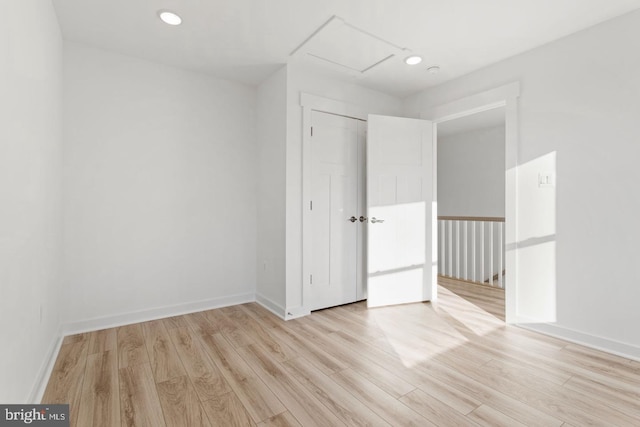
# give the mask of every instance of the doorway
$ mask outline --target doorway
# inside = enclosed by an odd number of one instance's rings
[[[505,107],[505,221],[504,229],[505,247],[505,280],[508,284],[505,290],[505,323],[517,323],[528,320],[531,316],[523,314],[522,308],[527,305],[525,289],[520,289],[522,283],[519,279],[518,262],[519,255],[517,203],[518,199],[518,99],[520,95],[520,86],[518,82],[514,82],[502,86],[429,108],[420,113],[421,118],[434,121],[436,128],[443,123],[458,118],[502,106]],[[437,150],[437,141],[435,145]]]
[[[439,269],[438,282],[441,287],[479,306],[497,318],[504,320],[504,292],[506,281],[504,233],[505,214],[505,106],[495,108],[443,122],[437,128],[438,235]]]

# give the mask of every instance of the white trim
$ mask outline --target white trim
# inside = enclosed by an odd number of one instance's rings
[[[313,110],[333,114],[340,115],[361,120],[366,121],[368,114],[366,110],[359,106],[307,93],[301,92],[300,99],[300,104],[303,108],[303,110]]]
[[[577,331],[559,326],[555,324],[524,324],[518,323],[515,326],[532,331],[564,340],[598,350],[633,360],[640,361],[640,347],[606,338]]]
[[[505,278],[506,283],[505,298],[506,323],[516,323],[520,320],[517,313],[517,192],[518,166],[518,98],[520,94],[520,85],[518,81],[499,87],[432,108],[421,113],[420,117],[434,122],[435,132],[437,132],[437,124],[458,118],[500,107],[505,107],[505,243],[506,247],[505,266],[506,273]],[[437,149],[437,136],[434,140],[435,151]],[[434,185],[437,185],[437,176],[434,176]]]
[[[311,165],[312,161],[311,154],[311,141],[312,111],[316,111],[343,116],[359,120],[366,121],[368,115],[365,109],[358,106],[319,96],[301,92],[300,97],[300,103],[302,110],[302,207],[302,307],[286,308],[285,319],[292,319],[310,314],[309,302],[310,288],[309,279],[311,272],[311,261],[309,255],[311,251],[311,239],[312,225],[309,217],[310,213],[309,206],[311,198]]]
[[[519,97],[520,93],[520,86],[519,82],[514,82],[496,88],[460,99],[449,103],[434,107],[421,113],[420,118],[434,121],[436,123],[442,122],[492,109],[506,105],[508,100],[513,100]]]
[[[270,312],[284,320],[285,318],[285,314],[286,310],[281,306],[272,300],[260,294],[256,294],[256,302],[266,309],[270,311]]]
[[[311,314],[311,311],[309,310],[303,306],[298,306],[300,307],[290,308],[288,309],[285,316],[285,320],[290,320],[306,316]]]
[[[212,309],[229,306],[252,302],[256,302],[255,293],[246,293],[200,301],[149,309],[114,315],[101,317],[63,324],[62,331],[64,336],[93,331],[159,319]]]
[[[26,403],[31,404],[39,404],[41,401],[56,361],[60,349],[62,344],[62,332],[61,327],[58,328],[55,335],[51,342],[49,349],[47,352],[33,386],[31,391],[26,399]]]

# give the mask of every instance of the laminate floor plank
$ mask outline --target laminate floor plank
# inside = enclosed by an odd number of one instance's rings
[[[434,426],[436,425],[425,418],[369,381],[352,370],[349,369],[330,375],[333,380],[345,389],[349,390],[354,396],[387,422],[392,425],[413,426]]]
[[[459,390],[434,378],[430,378],[430,379],[420,384],[419,389],[444,403],[458,412],[463,415],[466,415],[481,405],[483,403],[474,397]]]
[[[284,363],[283,366],[290,374],[339,418],[344,423],[349,426],[389,426],[391,425],[371,411],[353,395],[312,365],[306,360],[302,358],[297,358]]]
[[[207,319],[202,312],[197,312],[195,313],[187,314],[183,316],[187,324],[191,327],[193,331],[200,335],[208,335],[219,332],[219,329],[210,322]]]
[[[60,404],[70,404],[70,424],[72,427],[77,425],[80,407],[84,377],[88,353],[88,339],[80,340],[69,340],[70,343],[62,345],[59,352],[42,399],[41,403]]]
[[[281,328],[281,319],[277,318],[273,314],[263,307],[256,303],[247,303],[237,306],[242,310],[260,323],[262,327],[271,329],[272,328]]]
[[[352,342],[353,338],[340,331],[331,333],[327,335],[323,334],[320,329],[316,329],[312,326],[300,325],[295,329],[307,339],[314,342],[337,357],[352,369],[396,398],[416,388],[417,384],[412,383],[418,378],[412,373],[407,373],[402,368],[398,370],[389,370],[388,366],[402,366],[403,362],[381,351],[385,357],[377,359],[370,354],[371,348],[361,344]]]
[[[219,310],[210,310],[202,312],[205,317],[219,332],[223,334],[228,341],[236,348],[248,345],[254,343],[254,339],[250,337],[244,332],[232,321],[224,314]]]
[[[475,426],[476,424],[470,420],[442,402],[419,389],[411,392],[398,399],[407,406],[431,421],[433,423],[440,426],[463,427]]]
[[[298,356],[299,355],[284,342],[280,342],[276,339],[268,332],[268,328],[263,328],[260,323],[250,316],[243,309],[239,309],[228,313],[227,316],[248,336],[254,341],[254,344],[259,345],[264,349],[269,352],[271,356],[282,362]]]
[[[141,324],[133,324],[120,327],[117,328],[117,339],[118,361],[118,365],[120,369],[139,364],[148,364],[149,360],[144,340]]]
[[[460,372],[458,368],[447,366],[437,362],[422,365],[418,370],[422,370],[429,376],[434,378],[452,387],[467,396],[471,396],[476,400],[498,410],[504,414],[529,426],[559,426],[564,422],[507,394],[508,390],[493,387],[468,376],[467,372]]]
[[[326,374],[331,374],[347,368],[347,365],[318,346],[298,336],[292,331],[286,328],[271,328],[270,334],[280,341],[286,344],[291,348],[295,348],[298,353],[320,369]]]
[[[483,405],[471,412],[468,416],[470,420],[479,425],[487,427],[525,427],[527,426],[505,415],[501,412],[487,405]]]
[[[211,425],[197,394],[189,378],[185,376],[174,377],[163,382],[158,382],[156,385],[165,420],[168,427],[210,427]]]
[[[105,329],[89,333],[89,355],[117,349],[117,332],[115,328],[111,328],[109,329]]]
[[[188,327],[188,324],[184,318],[185,317],[181,315],[179,316],[174,316],[161,319],[167,330],[175,328]]]
[[[131,365],[119,370],[121,421],[122,426],[133,427],[140,426],[159,427],[166,426],[161,405],[156,388],[151,368],[148,363]]]
[[[344,316],[339,310],[323,310],[313,313],[313,318],[324,321],[330,320],[332,322],[340,326],[339,330],[343,331],[346,330],[365,339],[377,339],[385,336],[384,332],[376,326],[368,325],[364,325],[358,321],[354,321],[351,316]]]
[[[258,424],[258,427],[301,427],[301,425],[296,419],[296,418],[287,411],[269,418],[269,419],[263,421]]]
[[[78,333],[80,334],[69,335],[64,337],[63,340],[62,345],[74,344],[77,343],[89,340],[90,336],[91,333]]]
[[[144,322],[142,326],[145,343],[154,376],[156,382],[163,382],[169,379],[186,375],[185,369],[172,342],[169,334],[163,322],[159,321]]]
[[[590,396],[598,396],[599,400],[629,415],[640,419],[640,385],[633,386],[622,383],[615,384],[602,382],[597,380],[586,378],[577,374],[563,384],[564,387],[584,394]]]
[[[220,371],[211,360],[204,350],[195,332],[188,328],[174,328],[169,331],[171,340],[177,351],[177,353],[188,375],[191,379],[199,396],[202,401],[211,399],[227,393],[231,391],[228,383]]]
[[[208,416],[212,426],[238,427],[255,426],[255,425],[246,409],[234,392],[230,392],[212,399],[202,402],[202,404]]]
[[[266,384],[258,377],[254,371],[237,352],[235,348],[220,334],[215,334],[210,336],[201,337],[210,357],[217,366],[250,415],[253,421],[257,423],[287,410],[287,409]]]
[[[503,390],[519,400],[564,421],[581,425],[603,425],[634,426],[638,424],[638,419],[627,415],[588,396],[545,381],[521,369],[508,367],[495,361],[485,364],[482,370],[476,370],[466,373],[471,377],[484,382],[497,389]]]
[[[87,357],[85,374],[82,391],[82,396],[79,408],[78,421],[79,426],[107,427],[120,425],[120,406],[117,353],[115,349],[99,353],[92,354]]]
[[[332,426],[345,425],[311,393],[298,382],[267,352],[253,343],[252,345],[238,349],[241,356],[252,368],[260,378],[278,398],[298,421],[304,426]]]

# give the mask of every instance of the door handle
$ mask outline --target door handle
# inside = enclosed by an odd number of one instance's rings
[[[360,222],[364,222],[367,221],[367,218],[363,216],[360,216],[359,219]]]
[[[372,217],[371,219],[371,223],[382,223],[386,220],[382,219],[377,219],[376,217]]]
[[[353,216],[347,220],[351,222],[353,223],[357,221],[357,218],[354,216]]]

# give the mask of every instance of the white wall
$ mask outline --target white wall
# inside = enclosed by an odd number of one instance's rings
[[[555,219],[553,236],[545,236],[544,227],[537,228],[545,218],[530,216],[530,195],[518,205],[519,238],[530,237],[530,243],[535,243],[535,237],[553,239],[555,244],[557,271],[553,271],[557,285],[557,324],[551,330],[555,333],[640,356],[640,310],[636,307],[640,297],[640,271],[636,268],[640,227],[635,226],[640,208],[637,188],[640,177],[637,161],[640,156],[640,125],[640,54],[640,12],[634,12],[486,68],[419,94],[406,101],[406,112],[417,116],[420,111],[515,81],[521,81],[521,96],[519,100],[519,163],[524,173],[520,175],[518,185],[536,191],[537,168],[529,173],[527,165],[542,164],[555,167],[557,172],[556,207],[551,199],[536,209],[550,208],[544,215]],[[531,284],[552,280],[546,271],[530,269]]]
[[[448,216],[504,217],[505,209],[505,130],[504,126],[499,126],[438,137],[437,157],[438,189],[438,216]]]
[[[62,41],[55,14],[50,2],[39,0],[22,0],[3,3],[3,12],[8,18],[0,26],[0,137],[0,344],[0,403],[25,403],[36,398],[33,393],[44,373],[45,365],[57,342],[60,310],[59,301],[61,286],[59,270],[62,226],[60,177],[62,145],[61,114],[62,64]]]
[[[283,316],[286,304],[285,297],[285,209],[286,175],[287,83],[287,67],[283,67],[260,84],[257,90],[257,116],[258,167],[257,230],[257,285],[256,296],[259,301]]]
[[[104,317],[108,319],[76,324],[76,328],[101,326],[115,321],[135,321],[141,318],[166,314],[163,308],[194,303],[215,305],[253,298],[256,284],[256,211],[257,145],[255,141],[255,89],[195,73],[74,44],[64,44],[64,137],[64,236],[65,321],[74,323]],[[136,317],[118,316],[145,310]]]
[[[287,105],[287,140],[286,163],[286,296],[287,310],[295,316],[299,314],[303,303],[302,298],[302,109],[300,105],[300,94],[304,92],[358,106],[372,114],[400,115],[402,107],[400,99],[353,84],[331,79],[299,64],[288,64]]]

